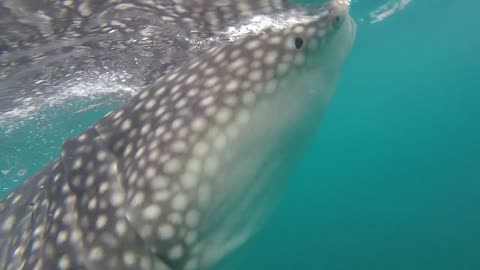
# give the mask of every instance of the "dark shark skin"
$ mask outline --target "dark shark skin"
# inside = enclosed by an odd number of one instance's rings
[[[218,1],[196,0],[146,1],[49,1],[38,2],[22,1],[27,8],[21,11],[7,8],[4,12],[25,18],[34,10],[48,17],[47,21],[60,23],[55,27],[38,26],[31,31],[42,33],[32,39],[31,35],[16,37],[24,48],[40,46],[49,38],[58,39],[68,33],[102,35],[96,27],[117,19],[116,25],[130,26],[129,18],[138,18],[131,28],[138,32],[144,20],[181,29],[184,34],[177,39],[204,41],[195,52],[174,60],[172,66],[159,73],[146,88],[118,109],[107,115],[83,133],[63,144],[61,156],[17,188],[2,203],[3,209],[0,213],[0,269],[206,269],[247,240],[267,216],[291,171],[318,127],[319,121],[331,97],[343,63],[352,47],[355,35],[355,26],[348,14],[348,0],[336,0],[311,8],[294,7],[285,1]],[[153,10],[151,16],[121,16],[124,10]],[[58,6],[62,3],[73,7],[64,13]],[[59,18],[80,18],[76,24]],[[12,42],[2,47],[12,50]],[[239,34],[232,36],[232,29]]]
[[[21,104],[32,102],[27,98],[32,96],[46,98],[59,91],[58,84],[64,87],[78,83],[78,80],[91,80],[100,74],[111,73],[109,80],[128,86],[138,87],[148,85],[179,63],[196,55],[206,47],[210,41],[223,37],[217,32],[229,25],[237,22],[242,18],[256,14],[275,11],[285,7],[287,1],[251,1],[246,9],[240,10],[243,0],[235,4],[219,1],[185,1],[181,4],[175,1],[155,0],[118,1],[110,0],[64,0],[1,0],[0,5],[0,87],[2,94],[0,101],[0,114]],[[127,70],[128,82],[116,74]]]

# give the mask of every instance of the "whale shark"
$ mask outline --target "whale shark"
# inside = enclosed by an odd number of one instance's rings
[[[29,54],[17,59],[34,58],[42,43],[68,43],[70,38],[101,37],[114,29],[124,35],[134,35],[154,24],[167,32],[161,37],[169,37],[160,48],[168,47],[168,67],[157,67],[144,89],[79,135],[63,142],[61,155],[11,192],[1,203],[0,222],[0,269],[208,269],[246,242],[265,222],[285,188],[292,173],[315,134],[334,91],[343,66],[354,44],[356,27],[349,13],[349,0],[332,0],[316,5],[296,5],[285,0],[111,0],[107,1],[73,0],[20,1],[21,7],[15,6],[14,1],[3,0],[1,12],[9,14],[19,29],[27,29],[24,36],[8,30],[9,24],[1,26],[4,33],[10,33],[10,38],[1,44],[6,52],[15,47],[32,48]],[[171,51],[177,49],[183,56],[175,57]],[[45,51],[40,50],[44,60],[49,58]],[[188,45],[180,49],[179,40]]]

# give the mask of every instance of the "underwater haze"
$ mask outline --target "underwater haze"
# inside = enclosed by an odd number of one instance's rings
[[[351,13],[357,24],[356,42],[345,66],[335,94],[317,136],[269,222],[244,246],[221,262],[214,270],[266,269],[391,270],[480,270],[480,164],[480,34],[477,16],[480,5],[478,1],[420,0],[357,0],[352,2]],[[131,88],[112,93],[105,93],[94,98],[73,91],[66,94],[82,96],[76,101],[60,98],[63,106],[54,106],[40,113],[35,109],[23,108],[30,115],[23,118],[21,108],[0,120],[0,189],[3,196],[58,155],[62,141],[79,133],[132,94]],[[323,1],[295,1],[307,3]]]

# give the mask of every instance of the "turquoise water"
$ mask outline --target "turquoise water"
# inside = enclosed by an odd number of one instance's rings
[[[261,269],[394,270],[415,269],[430,270],[475,270],[480,269],[480,114],[480,83],[478,79],[480,36],[476,29],[479,4],[473,1],[413,1],[402,10],[378,23],[370,24],[366,14],[387,1],[365,1],[354,2],[352,13],[357,20],[364,19],[358,26],[357,41],[345,68],[335,96],[316,139],[275,213],[263,230],[235,254],[226,259],[217,269]],[[40,168],[58,153],[61,141],[79,132],[114,107],[109,103],[85,112],[75,113],[85,105],[81,103],[68,103],[61,109],[50,110],[39,120],[23,120],[13,132],[5,127],[0,131],[0,184],[3,191],[2,195]]]

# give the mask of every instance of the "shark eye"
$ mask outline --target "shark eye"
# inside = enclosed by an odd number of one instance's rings
[[[298,37],[296,38],[295,39],[295,45],[297,49],[300,49],[303,45],[304,42],[302,38]]]
[[[335,16],[334,21],[335,25],[338,25],[340,21],[340,16]]]

